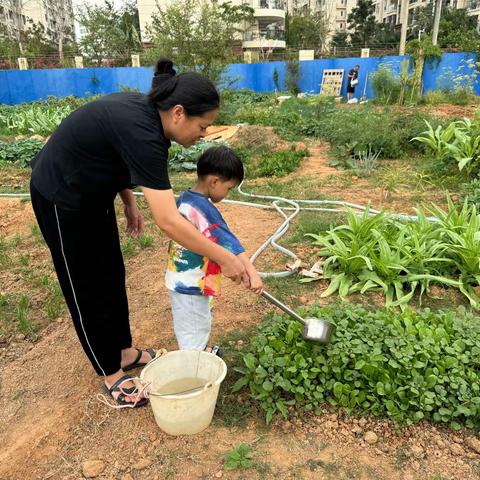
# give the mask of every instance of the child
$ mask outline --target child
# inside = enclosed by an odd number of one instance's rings
[[[218,346],[207,347],[211,329],[211,310],[213,298],[220,296],[222,275],[219,266],[207,258],[194,253],[171,240],[169,247],[168,262],[165,280],[170,296],[175,333],[180,349],[206,350],[221,356]],[[249,288],[257,294],[262,293],[262,281],[237,238],[231,232],[214,204],[223,200],[231,189],[236,187],[243,181],[244,175],[243,165],[240,159],[230,148],[221,146],[210,148],[203,153],[197,164],[197,181],[194,187],[182,193],[176,202],[179,212],[197,228],[203,235],[234,253],[244,264],[249,281]]]

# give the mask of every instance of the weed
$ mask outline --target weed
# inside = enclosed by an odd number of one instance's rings
[[[252,462],[253,454],[251,448],[248,444],[240,443],[236,448],[229,452],[224,455],[224,466],[225,470],[245,469],[249,469],[253,467],[253,460]]]
[[[259,475],[260,480],[264,479],[270,472],[271,474],[271,465],[266,462],[258,461],[253,463],[253,467],[257,472]]]
[[[0,294],[0,308],[7,306],[9,304],[8,299],[6,295]]]
[[[140,236],[138,240],[140,247],[143,249],[147,248],[152,247],[154,242],[153,237],[145,234],[144,235]]]
[[[29,298],[25,295],[21,295],[20,299],[17,306],[16,318],[18,325],[19,330],[29,336],[33,339],[36,339],[36,333],[34,327],[28,319],[29,303]]]
[[[124,242],[122,242],[121,248],[124,258],[126,258],[134,256],[136,252],[135,246],[135,242],[132,238],[128,237]]]
[[[286,243],[291,244],[308,241],[305,235],[312,232],[316,232],[325,231],[338,225],[344,221],[344,214],[331,212],[323,212],[301,211],[297,217],[290,236],[286,239]]]
[[[21,266],[26,267],[29,265],[29,257],[26,255],[21,255],[19,259],[19,262]]]

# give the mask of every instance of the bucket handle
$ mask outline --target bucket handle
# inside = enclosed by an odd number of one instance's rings
[[[197,391],[202,391],[204,392],[213,387],[214,383],[213,381],[210,381],[201,387],[195,387],[195,388],[179,392],[172,393],[166,394],[158,394],[150,391],[148,395],[162,398],[166,398],[174,396],[179,395],[194,393],[199,392]]]

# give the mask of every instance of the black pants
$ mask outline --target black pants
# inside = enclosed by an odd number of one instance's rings
[[[42,196],[32,184],[30,185],[32,205],[43,236],[50,250],[57,275],[78,336],[85,352],[97,373],[104,376],[112,374],[120,369],[121,350],[131,347],[132,342],[129,323],[128,306],[125,285],[125,270],[120,245],[115,213],[113,204],[106,208],[100,208],[96,211],[76,211],[62,209]]]

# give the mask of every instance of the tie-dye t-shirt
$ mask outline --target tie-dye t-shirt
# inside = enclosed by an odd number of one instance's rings
[[[220,266],[208,259],[186,249],[172,240],[169,245],[168,262],[166,276],[166,285],[168,289],[182,294],[211,296],[216,297],[220,296],[222,276]],[[205,195],[189,190],[182,193],[176,202],[180,214],[193,224],[203,235],[236,255],[243,253],[244,249],[238,240],[229,229],[219,211],[209,200]]]

